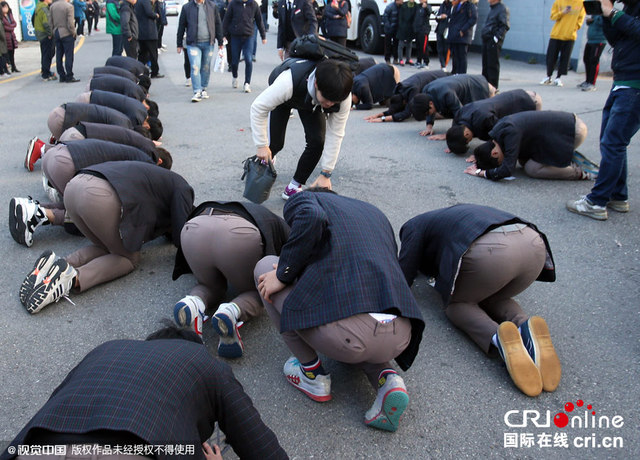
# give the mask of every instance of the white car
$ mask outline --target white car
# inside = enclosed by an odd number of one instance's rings
[[[166,6],[166,15],[169,16],[178,16],[180,13],[182,6],[182,2],[179,0],[165,0]]]

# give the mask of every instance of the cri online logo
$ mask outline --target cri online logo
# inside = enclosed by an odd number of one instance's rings
[[[557,412],[553,418],[553,423],[559,428],[564,428],[568,426],[572,428],[621,428],[624,424],[623,416],[617,415],[610,417],[603,415],[596,417],[596,412],[591,404],[587,404],[583,414],[579,414],[575,407],[580,408],[586,405],[583,400],[579,399],[575,403],[567,402],[564,407],[564,412]],[[546,428],[551,427],[551,411],[547,411],[542,413],[537,410],[513,410],[505,412],[504,423],[509,427],[516,427],[520,428],[527,427],[530,423],[534,426],[540,428]],[[570,412],[571,416],[565,414]]]

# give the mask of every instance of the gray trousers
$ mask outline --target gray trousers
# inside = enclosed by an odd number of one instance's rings
[[[65,110],[62,106],[58,106],[50,112],[47,123],[50,131],[55,138],[59,139],[62,134],[63,130],[65,114]]]
[[[64,195],[66,186],[75,174],[76,169],[66,144],[57,144],[46,151],[43,157],[43,162],[42,167],[44,174],[57,191]]]
[[[121,203],[116,192],[107,180],[86,174],[78,174],[67,185],[64,196],[64,204],[67,212],[72,221],[78,228],[93,244],[77,251],[66,257],[67,262],[75,268],[78,272],[79,291],[84,291],[96,285],[107,282],[127,274],[134,270],[139,261],[140,252],[130,252],[124,248],[119,229],[121,218]]]
[[[505,233],[489,232],[474,241],[463,257],[453,293],[445,312],[450,321],[469,336],[482,349],[488,353],[493,335],[497,332],[499,324],[508,320],[519,326],[527,320],[528,316],[512,297],[522,292],[536,280],[543,268],[546,258],[546,248],[544,242],[538,233],[528,226],[521,230]]]
[[[286,345],[297,359],[303,363],[315,360],[319,352],[334,360],[355,365],[362,368],[374,389],[378,388],[377,382],[381,371],[388,368],[393,368],[390,361],[399,355],[408,346],[411,336],[411,324],[409,319],[400,317],[385,323],[379,322],[367,313],[363,313],[316,327],[280,333]],[[262,301],[275,327],[279,329],[284,301],[296,283],[271,296],[272,302]],[[254,274],[256,285],[260,275],[273,270],[273,264],[277,264],[279,259],[275,256],[267,256],[260,260],[255,268]]]
[[[253,279],[253,269],[264,253],[263,243],[259,229],[249,221],[235,214],[217,212],[212,215],[200,215],[189,220],[184,226],[181,233],[181,247],[187,261],[198,283],[189,294],[201,297],[206,307],[216,306],[224,300],[227,289],[231,288],[236,294],[232,301],[237,304],[241,311],[240,320],[245,321],[260,314],[264,309]]]

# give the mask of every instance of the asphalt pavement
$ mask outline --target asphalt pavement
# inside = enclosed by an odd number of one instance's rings
[[[535,223],[549,238],[557,266],[556,283],[536,283],[516,298],[528,313],[546,318],[564,370],[559,389],[532,399],[522,394],[513,385],[500,359],[483,353],[445,318],[439,297],[421,276],[412,288],[427,323],[419,354],[412,368],[402,374],[412,400],[396,434],[365,428],[363,416],[375,397],[362,372],[328,359],[323,362],[332,375],[332,402],[316,404],[287,384],[281,368],[290,354],[265,314],[242,327],[246,356],[229,364],[291,458],[397,458],[640,458],[638,396],[639,392],[640,204],[640,135],[629,146],[628,166],[631,213],[610,213],[609,221],[599,222],[567,212],[564,202],[589,192],[592,181],[546,181],[527,178],[520,169],[515,180],[495,183],[464,174],[464,157],[444,153],[445,144],[418,136],[422,122],[368,124],[362,118],[383,109],[351,112],[340,157],[332,179],[335,192],[375,204],[387,215],[396,232],[411,216],[458,203],[477,203],[504,209]],[[48,247],[65,256],[87,242],[56,227],[38,228],[32,249],[15,244],[5,223],[0,242],[4,262],[0,276],[0,351],[0,442],[9,442],[44,403],[66,374],[95,346],[111,339],[143,338],[171,316],[173,306],[195,283],[190,275],[171,282],[175,249],[161,238],[144,246],[140,265],[131,275],[83,293],[49,306],[37,315],[29,315],[18,301],[18,288],[38,255]],[[259,43],[250,94],[231,88],[231,73],[214,74],[209,89],[210,99],[197,104],[190,103],[191,89],[184,86],[183,57],[175,49],[176,18],[170,18],[164,38],[169,50],[160,55],[160,67],[166,78],[153,81],[150,97],[158,102],[164,128],[163,145],[174,155],[174,171],[184,176],[196,191],[196,203],[206,200],[238,200],[242,198],[242,160],[254,154],[249,117],[250,102],[267,86],[267,77],[278,62],[273,24],[266,46]],[[21,44],[15,55],[21,74],[0,80],[0,179],[0,202],[7,206],[11,197],[30,195],[45,201],[39,163],[31,174],[22,167],[28,141],[32,136],[49,137],[46,122],[49,111],[83,92],[93,67],[103,65],[111,50],[111,38],[102,31],[84,40],[75,57],[76,84],[40,81],[38,44]],[[562,88],[537,85],[545,75],[544,66],[503,60],[500,90],[523,88],[540,92],[544,109],[575,111],[586,123],[590,132],[580,151],[599,162],[598,137],[602,110],[612,79],[601,75],[596,92],[584,93],[575,87],[585,76],[571,71]],[[304,142],[299,116],[290,120],[285,149],[278,155],[278,178],[266,207],[281,215],[283,204],[279,194],[291,178]],[[558,428],[552,419],[562,411],[572,418],[568,427]],[[214,333],[205,325],[205,341],[213,355],[217,344]],[[480,55],[469,55],[469,73],[480,73]],[[436,121],[435,132],[444,133],[450,121]],[[418,70],[402,66],[402,79]],[[569,401],[577,407],[570,413],[563,409]],[[588,403],[596,415],[584,410]],[[432,55],[432,69],[438,66]]]

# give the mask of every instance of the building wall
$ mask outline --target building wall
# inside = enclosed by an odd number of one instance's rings
[[[512,59],[529,62],[534,59],[539,63],[544,64],[549,37],[553,23],[549,18],[552,4],[555,0],[503,0],[503,3],[510,9],[510,29],[506,36],[502,51],[502,57],[508,56]],[[572,52],[571,68],[580,72],[584,71],[582,56],[586,39],[586,31],[587,27],[586,22],[578,32],[578,36]],[[478,4],[479,15],[477,29],[473,44],[474,49],[479,50],[482,45],[480,31],[484,24],[490,7],[487,0],[480,0]],[[600,59],[600,72],[610,71],[611,52],[608,44]]]

